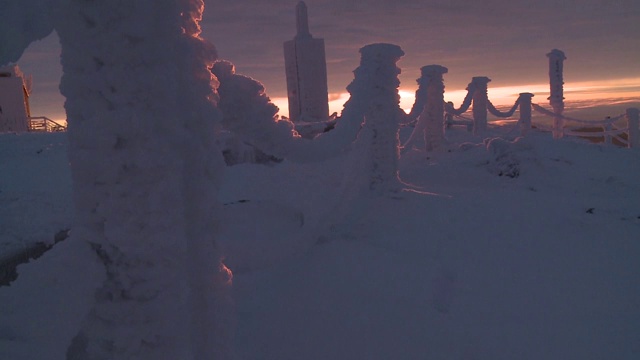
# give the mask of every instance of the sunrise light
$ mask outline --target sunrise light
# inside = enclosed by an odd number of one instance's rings
[[[621,105],[640,102],[640,78],[625,78],[621,79],[575,82],[565,84],[564,91],[566,100],[573,109],[587,107],[611,105]],[[513,86],[493,86],[489,82],[488,95],[493,104],[497,106],[512,106],[517,99],[520,93],[529,92],[534,94],[533,103],[548,104],[549,88],[549,83],[528,84]],[[349,98],[349,93],[343,92],[341,93],[330,93],[329,98],[329,112],[340,114],[344,104]],[[399,89],[400,101],[400,107],[407,113],[411,108],[415,99],[415,88],[407,88]],[[445,101],[452,101],[456,107],[460,105],[467,93],[466,89],[445,90]],[[288,102],[286,97],[275,97],[271,99],[280,109],[279,114],[286,116],[288,112]]]

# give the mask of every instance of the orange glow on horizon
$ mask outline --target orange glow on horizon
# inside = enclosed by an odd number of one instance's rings
[[[565,84],[564,89],[565,102],[582,102],[581,107],[611,105],[628,102],[640,102],[640,78],[621,79],[581,82]],[[489,82],[488,95],[492,103],[497,106],[510,106],[514,104],[520,93],[529,92],[534,94],[533,103],[548,104],[549,84],[529,84],[513,86],[492,87]],[[400,107],[408,113],[414,102],[416,88],[401,88],[399,89],[400,101]],[[330,94],[329,108],[331,113],[341,113],[344,103],[350,98],[347,92]],[[460,106],[467,93],[466,89],[458,89],[444,92],[445,101],[452,101],[456,107]],[[271,99],[280,109],[279,115],[288,116],[288,101],[286,97],[275,97]]]

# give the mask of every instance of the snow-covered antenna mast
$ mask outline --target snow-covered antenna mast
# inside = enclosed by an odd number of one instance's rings
[[[557,115],[554,119],[554,130],[553,134],[554,138],[561,138],[563,135],[563,120],[561,116],[564,109],[563,84],[563,62],[566,58],[565,53],[557,49],[553,49],[547,56],[549,60],[550,95],[549,100],[555,114]]]
[[[308,20],[307,7],[304,1],[300,1],[296,7],[296,23],[297,29],[296,38],[310,38],[313,36],[310,34]]]

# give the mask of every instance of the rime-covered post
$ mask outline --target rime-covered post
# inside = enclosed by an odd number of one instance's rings
[[[474,122],[473,127],[473,133],[476,135],[487,130],[487,105],[488,99],[487,90],[488,84],[491,80],[487,77],[472,77],[472,84],[475,90],[473,96],[473,118]]]
[[[365,166],[364,173],[366,185],[371,193],[380,195],[385,193],[399,190],[398,168],[399,150],[398,130],[400,115],[398,87],[400,83],[398,77],[400,70],[396,64],[404,54],[399,46],[391,44],[370,44],[360,49],[361,57],[360,65],[354,72],[355,76],[354,80],[346,89],[352,94],[350,107],[363,107],[365,121],[356,146],[362,146],[368,148],[366,152],[368,157],[363,165]]]
[[[550,96],[548,99],[555,114],[553,125],[553,138],[562,138],[564,134],[564,122],[562,115],[564,108],[563,85],[563,61],[566,60],[566,56],[561,50],[554,49],[546,55],[549,59]]]
[[[626,111],[626,116],[628,124],[628,147],[630,148],[634,147],[635,148],[640,147],[640,109],[636,108],[628,108]]]
[[[521,130],[521,135],[526,135],[531,128],[532,124],[532,97],[535,95],[531,93],[520,93],[519,100],[519,116],[520,114],[519,122]]]
[[[443,75],[448,72],[448,68],[438,65],[429,65],[421,68],[421,76],[427,80],[427,100],[424,109],[419,118],[418,123],[425,122],[424,129],[424,133],[425,147],[426,151],[430,151],[442,148],[445,142],[444,131],[444,94],[445,88]]]
[[[215,81],[209,69],[216,57],[215,47],[199,37],[199,24],[204,6],[203,0],[165,0],[152,2],[136,0],[84,1],[63,1],[56,10],[56,29],[60,38],[63,73],[60,88],[64,96],[69,126],[69,151],[78,223],[72,236],[91,243],[105,266],[106,279],[96,293],[93,307],[83,327],[69,349],[69,359],[128,359],[181,360],[226,359],[230,354],[231,320],[227,311],[225,289],[231,278],[221,262],[216,242],[218,206],[217,195],[224,167],[220,151],[215,144],[215,123],[220,120],[215,105],[217,98]]]
[[[403,144],[403,148],[408,149],[416,142],[420,136],[424,139],[426,151],[430,151],[440,148],[444,145],[444,130],[445,126],[444,119],[444,86],[443,75],[448,72],[448,68],[438,65],[429,65],[421,68],[421,77],[417,79],[419,87],[416,93],[416,100],[408,117],[412,119],[415,117],[419,117],[415,127],[408,140]]]

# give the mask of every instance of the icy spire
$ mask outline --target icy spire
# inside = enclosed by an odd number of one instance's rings
[[[308,20],[307,7],[304,1],[300,1],[296,7],[296,25],[297,29],[296,38],[310,38],[313,36],[310,34]]]

